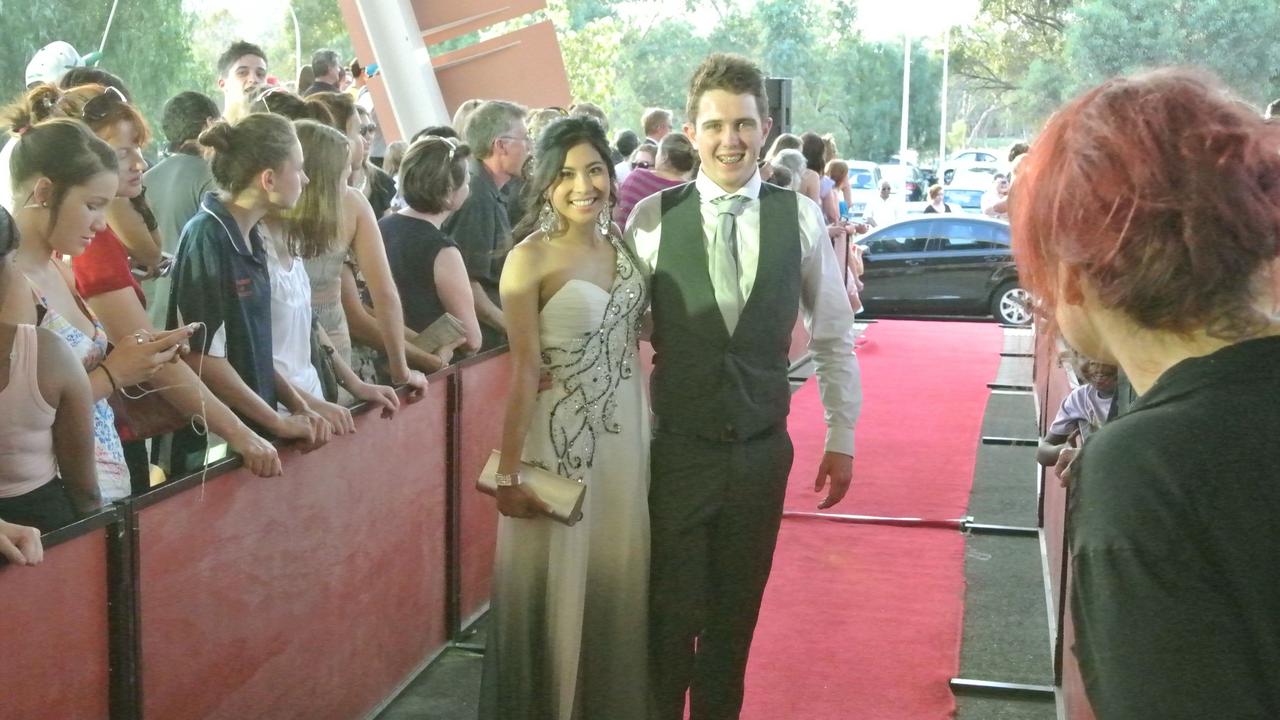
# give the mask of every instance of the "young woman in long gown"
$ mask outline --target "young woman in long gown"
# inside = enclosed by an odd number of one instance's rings
[[[515,233],[526,238],[510,251],[500,283],[510,345],[512,382],[504,428],[500,474],[518,476],[521,459],[586,484],[583,518],[570,528],[539,515],[541,501],[521,485],[498,489],[499,524],[491,616],[482,687],[480,718],[508,720],[641,720],[647,711],[646,633],[649,524],[647,507],[649,423],[637,352],[640,329],[648,298],[645,280],[609,219],[617,190],[604,131],[591,119],[569,118],[552,123],[542,134],[535,151],[533,176],[526,190],[526,220]],[[550,387],[538,391],[542,376],[550,377]]]

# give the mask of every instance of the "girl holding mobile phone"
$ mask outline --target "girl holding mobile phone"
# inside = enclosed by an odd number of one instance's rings
[[[192,328],[180,328],[168,332],[154,328],[146,311],[145,297],[129,270],[129,258],[111,225],[114,217],[108,212],[102,225],[93,227],[92,239],[80,253],[70,253],[75,289],[101,324],[108,342],[117,347],[152,343],[175,358],[185,353]],[[146,168],[139,150],[149,139],[150,131],[140,113],[115,90],[96,85],[85,85],[58,93],[51,86],[26,102],[29,123],[39,120],[41,114],[56,111],[74,118],[81,118],[90,131],[110,149],[117,160],[117,185],[114,198],[132,199],[141,192],[141,171]],[[229,448],[243,456],[246,468],[260,476],[273,476],[282,473],[276,448],[242,421],[209,391],[197,374],[184,363],[166,362],[157,367],[149,382],[180,415],[199,421],[228,443]],[[117,427],[133,493],[146,490],[150,484],[150,464],[144,438],[134,438],[126,426]],[[121,388],[137,384],[118,379]],[[56,154],[46,160],[57,163]]]

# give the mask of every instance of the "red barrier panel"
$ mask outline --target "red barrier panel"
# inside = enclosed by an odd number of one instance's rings
[[[1067,500],[1067,489],[1062,487],[1055,471],[1046,467],[1043,471],[1043,508],[1045,543],[1049,569],[1050,596],[1054,603],[1053,612],[1060,624],[1064,613],[1063,602],[1065,595],[1063,576],[1065,569],[1065,543]],[[1045,418],[1041,431],[1042,436],[1066,397],[1073,389],[1064,370],[1057,361],[1056,344],[1045,349],[1050,352],[1044,363],[1045,369],[1045,383],[1041,397]]]
[[[357,418],[358,434],[337,438],[315,453],[282,452],[286,476],[263,480],[240,469],[205,481],[181,480],[138,501],[142,687],[145,716],[153,720],[211,718],[295,718],[347,720],[367,714],[446,644],[445,612],[446,458],[447,382],[434,379],[425,399],[402,410],[392,422],[370,412]]]
[[[0,566],[0,597],[4,598],[4,612],[0,614],[0,633],[6,678],[0,696],[0,718],[44,718],[100,720],[109,716],[107,530],[101,527],[46,550],[43,564],[35,567]]]
[[[1066,542],[1068,489],[1062,487],[1053,469],[1044,469],[1043,474],[1043,494],[1042,501],[1043,535],[1046,558],[1046,582],[1050,587],[1051,612],[1056,621],[1055,654],[1055,676],[1058,681],[1067,720],[1095,720],[1085,693],[1077,662],[1072,652],[1074,633],[1069,603],[1071,583],[1069,549]],[[1059,349],[1055,338],[1039,331],[1036,337],[1034,371],[1036,397],[1039,405],[1039,432],[1043,435],[1065,398],[1073,388],[1067,372],[1059,361]]]
[[[459,481],[459,517],[458,538],[460,557],[460,592],[459,613],[462,626],[468,625],[487,609],[490,593],[497,525],[497,512],[492,498],[481,494],[474,487],[475,481],[493,450],[499,448],[510,380],[510,357],[504,353],[460,368],[461,390]]]

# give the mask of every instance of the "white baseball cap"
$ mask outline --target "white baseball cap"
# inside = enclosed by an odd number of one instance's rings
[[[25,74],[27,87],[39,82],[57,83],[67,69],[84,65],[83,59],[73,46],[64,41],[55,41],[43,47],[37,51],[27,66]]]

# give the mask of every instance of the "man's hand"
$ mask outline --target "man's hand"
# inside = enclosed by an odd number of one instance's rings
[[[819,505],[817,509],[825,509],[833,506],[842,500],[849,488],[852,478],[852,469],[853,457],[842,453],[828,451],[824,455],[818,470],[815,486],[815,492],[820,492],[829,484],[827,495]]]
[[[35,528],[10,523],[0,520],[0,555],[15,565],[37,565],[43,560],[43,551],[40,532]]]
[[[1061,487],[1066,488],[1069,482],[1071,469],[1071,465],[1077,454],[1077,449],[1069,446],[1064,446],[1061,450],[1054,468],[1058,476]]]

